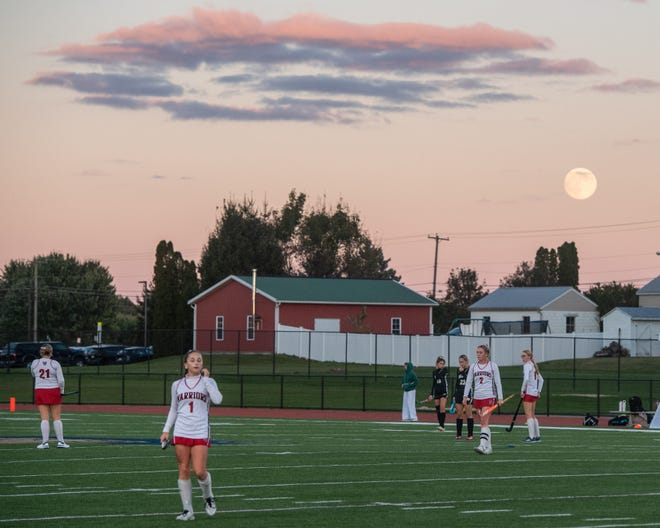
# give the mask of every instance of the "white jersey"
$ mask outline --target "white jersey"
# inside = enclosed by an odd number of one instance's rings
[[[64,390],[64,378],[61,365],[57,360],[45,358],[34,359],[30,368],[32,374],[35,379],[35,389],[50,389],[59,388],[62,393]]]
[[[174,424],[174,436],[195,439],[210,439],[210,433],[208,416],[211,401],[218,406],[223,398],[214,379],[199,375],[190,377],[187,376],[174,382],[171,389],[171,407],[163,431],[168,433]]]
[[[523,380],[521,388],[521,392],[525,393],[531,396],[537,396],[541,393],[544,381],[544,380],[540,373],[537,373],[532,361],[528,361],[523,364]]]
[[[480,400],[494,398],[503,400],[502,385],[498,366],[494,363],[489,361],[484,364],[474,363],[471,365],[467,376],[464,394],[464,398],[468,397],[472,394],[474,400]]]

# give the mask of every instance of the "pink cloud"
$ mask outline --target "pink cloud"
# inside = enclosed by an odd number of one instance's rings
[[[270,44],[312,46],[373,51],[405,48],[429,51],[440,50],[485,51],[542,50],[552,47],[552,41],[521,32],[502,29],[485,24],[451,28],[433,25],[408,23],[356,24],[313,14],[297,15],[281,21],[265,22],[252,14],[235,11],[222,11],[194,8],[190,17],[176,16],[130,28],[122,28],[98,36],[94,45],[65,45],[51,53],[78,61],[130,61],[131,57],[141,56],[140,62],[148,62],[150,53],[155,60],[157,54],[165,55],[163,49],[177,43],[186,45],[199,54],[206,52],[214,57],[222,56],[221,48],[229,46],[242,48]]]
[[[660,82],[648,79],[636,78],[617,83],[596,85],[592,87],[594,90],[603,92],[624,93],[647,93],[660,91]]]

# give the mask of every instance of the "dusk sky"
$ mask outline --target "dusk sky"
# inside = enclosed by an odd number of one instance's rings
[[[119,293],[135,299],[141,292],[140,280],[151,280],[156,244],[169,239],[186,259],[198,262],[223,200],[248,196],[279,210],[291,189],[308,194],[308,205],[347,203],[407,285],[425,295],[432,290],[435,233],[450,240],[439,243],[438,289],[443,290],[450,268],[473,268],[491,291],[524,260],[533,261],[537,247],[556,248],[565,241],[575,241],[580,257],[580,289],[615,280],[641,286],[660,273],[660,68],[660,2],[653,0],[423,0],[407,1],[234,0],[193,2],[185,0],[0,0],[0,174],[1,180],[0,265],[56,251],[98,261],[110,269]],[[564,192],[564,176],[573,168],[588,168],[597,178],[597,189],[591,198],[576,200]]]

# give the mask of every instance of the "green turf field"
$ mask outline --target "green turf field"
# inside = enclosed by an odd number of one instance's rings
[[[501,427],[492,427],[494,455],[483,457],[473,451],[474,442],[455,441],[453,431],[435,432],[433,424],[263,419],[211,418],[213,438],[219,443],[211,448],[209,460],[219,511],[212,519],[203,514],[201,495],[194,479],[198,525],[240,527],[372,527],[387,526],[590,527],[660,526],[660,432],[624,429],[542,428],[543,443],[528,445],[520,443],[527,430],[519,427],[509,434]],[[37,411],[10,413],[2,410],[0,420],[0,527],[162,527],[180,525],[174,518],[181,508],[176,485],[176,464],[172,447],[163,452],[156,442],[165,416],[70,413],[64,415],[65,434],[72,448],[35,450],[35,442],[20,437],[33,437],[40,431]]]

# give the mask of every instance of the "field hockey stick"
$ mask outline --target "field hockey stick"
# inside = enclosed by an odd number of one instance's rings
[[[456,404],[455,400],[452,400],[452,402],[448,410],[449,414],[454,414],[456,413],[456,409],[455,408]]]
[[[515,411],[510,425],[506,429],[507,432],[511,432],[513,429],[515,422],[520,410],[523,400],[523,398],[521,397]]]
[[[67,391],[62,393],[62,396],[67,396],[71,395],[78,394],[79,391],[77,390],[73,390],[71,391]]]
[[[505,403],[512,398],[515,394],[511,394],[511,395],[502,400],[501,404],[497,402],[493,405],[485,409],[481,414],[482,417],[491,413],[501,405]]]

